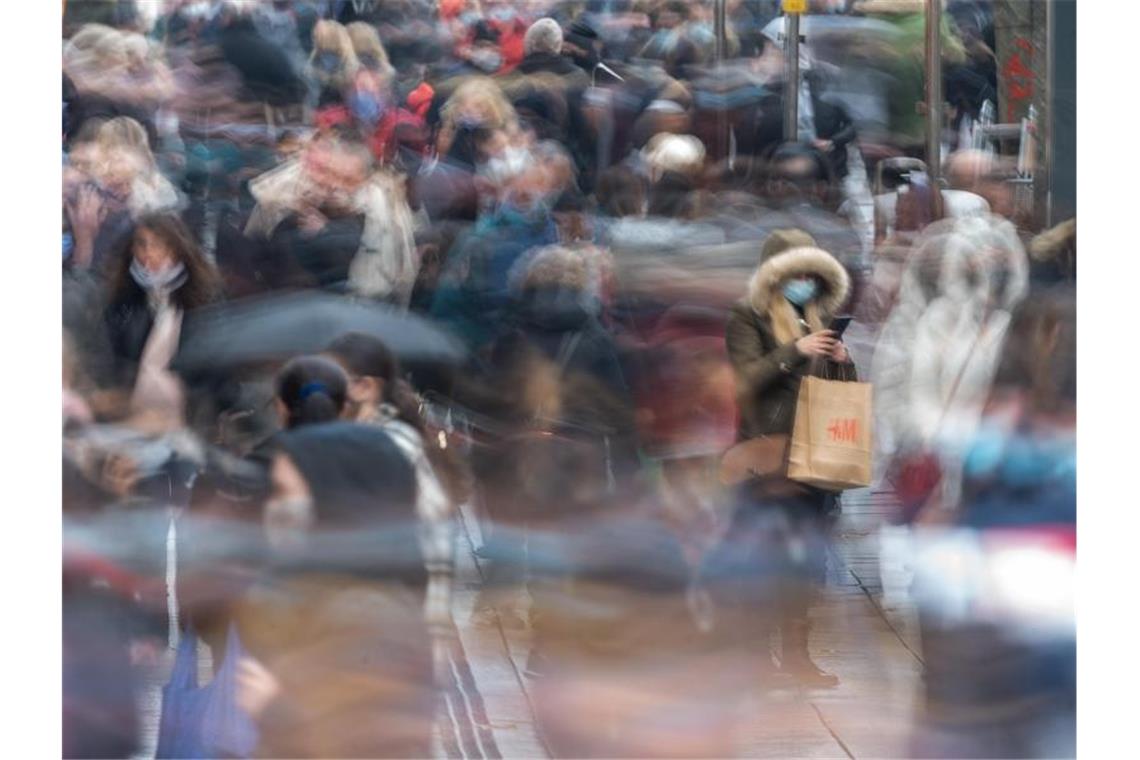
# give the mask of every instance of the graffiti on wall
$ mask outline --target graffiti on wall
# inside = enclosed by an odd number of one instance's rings
[[[1015,37],[1010,46],[1012,51],[1001,68],[1001,78],[1006,87],[1006,122],[1013,122],[1017,120],[1017,115],[1024,112],[1034,95],[1034,75],[1026,61],[1033,61],[1033,47],[1030,41],[1024,37]]]

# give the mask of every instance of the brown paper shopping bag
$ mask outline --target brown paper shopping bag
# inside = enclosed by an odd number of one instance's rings
[[[808,375],[802,380],[797,401],[796,413],[789,451],[788,479],[827,490],[838,491],[869,486],[872,478],[871,422],[872,418],[872,385],[865,383],[828,380]]]

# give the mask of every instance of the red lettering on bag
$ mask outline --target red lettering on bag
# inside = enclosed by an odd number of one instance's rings
[[[854,418],[848,419],[833,419],[827,428],[827,431],[832,441],[853,443],[857,440],[858,428],[858,420]]]

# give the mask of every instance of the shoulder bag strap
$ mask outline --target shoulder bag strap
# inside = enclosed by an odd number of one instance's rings
[[[986,330],[985,322],[983,321],[982,325],[974,339],[964,361],[955,378],[946,401],[943,406],[938,423],[935,429],[935,437],[941,429],[949,412],[961,383],[968,368],[971,359]]]

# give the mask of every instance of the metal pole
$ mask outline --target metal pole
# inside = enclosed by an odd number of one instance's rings
[[[936,182],[941,175],[941,144],[943,117],[942,75],[941,64],[941,20],[942,0],[925,0],[925,77],[926,107],[926,163],[931,180]]]
[[[1054,147],[1053,142],[1055,118],[1054,99],[1055,57],[1055,41],[1056,29],[1055,8],[1056,0],[1048,0],[1045,7],[1046,19],[1046,74],[1044,83],[1045,93],[1045,106],[1043,116],[1038,119],[1038,133],[1044,142],[1044,159],[1043,164],[1045,187],[1044,211],[1045,229],[1051,228],[1053,224],[1053,189]]]
[[[716,68],[718,77],[723,75],[724,66],[727,55],[727,19],[726,0],[716,0],[714,10],[715,52]],[[729,148],[730,141],[729,132],[729,126],[726,107],[722,107],[718,110],[717,122],[718,156],[729,157],[730,153]]]
[[[716,0],[714,11],[714,26],[716,41],[715,55],[718,66],[722,66],[727,56],[727,17],[726,4],[727,0]]]
[[[798,103],[800,79],[799,62],[800,18],[798,14],[786,13],[784,17],[784,56],[785,60],[784,107],[784,141],[793,142],[798,139]]]

